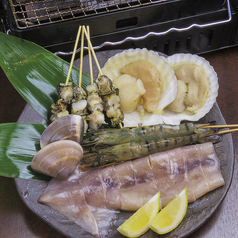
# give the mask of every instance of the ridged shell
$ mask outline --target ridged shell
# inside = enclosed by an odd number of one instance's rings
[[[79,143],[82,141],[84,132],[84,122],[81,116],[77,115],[69,115],[57,119],[48,126],[42,134],[40,142],[41,148],[52,142],[62,140],[70,140],[75,141]]]
[[[168,63],[164,57],[153,51],[149,51],[145,49],[129,49],[117,54],[109,59],[106,63],[102,69],[102,73],[109,77],[112,81],[121,75],[120,70],[122,67],[138,60],[145,60],[153,64],[160,73],[160,79],[162,83],[163,88],[162,89],[163,94],[157,108],[162,110],[175,99],[177,91],[177,81],[173,71]],[[132,113],[125,114],[124,127],[138,126],[139,123],[143,125],[147,125],[158,124],[162,122],[162,115],[159,115],[148,113],[147,112],[142,122],[139,115],[137,111]]]
[[[32,169],[36,171],[47,175],[52,177],[61,178],[66,178],[70,176],[73,172],[81,159],[83,155],[83,150],[81,146],[76,142],[69,140],[64,140],[60,141],[57,141],[47,145],[38,152],[34,157],[31,163]]]
[[[193,113],[189,113],[185,111],[181,113],[176,113],[169,111],[165,110],[165,112],[163,116],[163,119],[164,123],[171,124],[179,124],[182,120],[197,121],[208,113],[213,106],[216,101],[216,97],[217,99],[219,85],[218,84],[218,78],[216,73],[214,69],[206,59],[197,55],[189,54],[178,53],[170,56],[167,59],[167,61],[173,69],[175,69],[179,66],[187,64],[191,64],[196,65],[202,67],[205,71],[207,75],[209,87],[209,90],[207,98],[205,104],[199,109]]]

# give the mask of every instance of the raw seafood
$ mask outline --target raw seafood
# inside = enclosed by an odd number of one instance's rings
[[[83,155],[83,150],[79,143],[71,140],[59,140],[61,141],[56,141],[49,144],[45,146],[40,150],[35,155],[32,160],[31,164],[31,168],[36,171],[47,175],[53,177],[62,178],[66,178],[72,175],[78,164]]]
[[[187,187],[188,195],[188,201],[192,202],[206,193],[225,184],[221,174],[219,161],[214,150],[213,143],[207,143],[183,147],[164,152],[158,153],[142,158],[117,165],[95,170],[88,171],[80,174],[78,170],[69,178],[64,180],[52,179],[39,200],[39,202],[43,203],[58,211],[92,234],[99,236],[104,236],[110,231],[109,226],[116,214],[116,210],[136,210],[149,200],[156,192],[161,191],[161,198],[162,206],[164,206],[176,196],[180,193],[183,188]]]
[[[133,62],[121,68],[121,72],[123,75],[126,74],[130,75],[137,79],[139,79],[142,81],[145,88],[145,92],[142,96],[144,109],[152,113],[157,109],[159,102],[163,93],[162,88],[159,71],[156,68],[153,64],[145,60],[139,60],[134,62]]]
[[[83,147],[84,146],[90,146],[95,145],[93,146],[104,145],[114,145],[121,144],[129,142],[142,142],[149,141],[157,139],[163,139],[188,135],[195,133],[199,133],[207,131],[210,132],[209,128],[203,130],[199,129],[200,126],[204,126],[204,124],[186,122],[179,125],[160,124],[156,125],[139,127],[129,128],[113,129],[115,128],[106,129],[102,129],[92,133],[88,133],[81,143]]]
[[[61,117],[57,119],[53,122],[46,128],[42,134],[40,141],[40,144],[41,148],[55,141],[62,140],[72,140],[78,142],[76,143],[81,143],[83,139],[84,131],[84,125],[85,125],[82,117],[78,115],[66,115],[68,116]]]
[[[199,128],[197,134],[193,134],[189,135],[174,137],[160,139],[156,138],[148,141],[146,140],[138,143],[134,142],[130,142],[111,146],[101,147],[84,147],[84,155],[82,159],[79,163],[80,167],[85,170],[98,167],[108,166],[109,164],[113,164],[120,163],[124,161],[130,160],[147,156],[153,153],[165,151],[183,146],[192,144],[196,143],[211,142],[216,143],[221,141],[221,137],[218,135],[207,136],[212,132],[200,130]]]
[[[167,59],[167,61],[171,67],[175,72],[175,74],[179,83],[177,83],[178,87],[176,98],[174,102],[168,107],[163,116],[163,121],[168,124],[178,124],[184,120],[193,121],[197,121],[201,118],[208,113],[213,106],[216,101],[216,98],[218,94],[218,89],[219,87],[217,74],[214,69],[207,60],[200,56],[193,54],[187,54],[179,53],[169,56]]]
[[[113,81],[113,85],[119,89],[119,95],[121,102],[121,108],[124,113],[130,113],[136,110],[141,101],[141,97],[146,91],[142,82],[140,79],[137,79],[131,75],[123,74],[117,78]]]
[[[123,75],[130,75],[134,77],[138,80],[139,78],[143,83],[144,87],[147,91],[146,95],[146,99],[142,97],[142,103],[143,109],[146,109],[144,115],[140,111],[136,110],[130,113],[124,113],[125,117],[123,123],[124,121],[124,127],[131,127],[138,126],[138,124],[147,125],[159,124],[163,122],[162,117],[163,109],[168,105],[175,99],[177,91],[177,80],[172,69],[164,57],[159,55],[156,51],[149,51],[145,49],[129,49],[117,54],[109,59],[102,69],[103,74],[107,75],[113,82],[119,77]],[[150,77],[146,78],[145,73],[151,76],[153,80]],[[146,101],[146,108],[144,108],[143,101]],[[153,113],[148,113],[148,108],[150,112],[153,111]],[[140,62],[140,66],[136,65]],[[142,67],[141,64],[144,66],[146,67]],[[144,73],[141,72],[145,70]]]

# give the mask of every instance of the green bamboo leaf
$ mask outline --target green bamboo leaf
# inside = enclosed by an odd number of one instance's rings
[[[36,110],[41,117],[48,121],[50,117],[51,104],[57,100],[58,95],[56,89],[58,83],[64,83],[66,80],[69,68],[69,63],[40,46],[32,42],[0,32],[0,65],[8,78],[12,84],[25,100],[29,104]],[[78,85],[79,71],[77,68],[73,67],[70,79],[75,85]],[[90,82],[90,77],[83,73],[82,78],[82,87],[85,88]]]
[[[49,180],[49,177],[40,174],[32,170],[30,165],[33,158],[35,154],[39,151],[40,147],[40,138],[42,133],[45,129],[47,125],[39,124],[17,123],[4,123],[0,125],[0,176],[15,178],[31,179],[42,180]]]

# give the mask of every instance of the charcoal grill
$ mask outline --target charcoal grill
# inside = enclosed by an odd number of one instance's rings
[[[146,48],[159,51],[169,55],[178,52],[201,53],[229,46],[233,44],[236,28],[236,24],[237,18],[235,9],[231,5],[230,0],[193,0],[192,3],[188,0],[55,0],[2,0],[2,30],[8,33],[34,42],[54,52],[62,51],[67,52],[72,50],[79,25],[90,25],[91,38],[93,46],[98,50],[102,49],[147,47]]]

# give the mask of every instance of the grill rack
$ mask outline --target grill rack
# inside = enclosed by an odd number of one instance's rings
[[[91,16],[130,9],[136,7],[154,4],[164,2],[169,0],[91,0],[93,1],[87,0],[42,0],[38,1],[14,0],[9,0],[15,22],[18,29],[23,29],[49,24],[65,21],[83,18]]]
[[[231,6],[230,8],[229,0],[227,1],[228,17],[227,19],[226,19],[208,23],[200,24],[193,23],[187,27],[181,28],[172,27],[169,29],[165,31],[161,32],[150,32],[145,35],[137,37],[127,37],[124,39],[120,41],[112,42],[107,41],[98,46],[96,46],[92,47],[96,50],[103,48],[105,46],[117,46],[122,44],[126,42],[127,41],[137,41],[144,40],[152,36],[159,36],[167,34],[173,31],[180,32],[188,31],[189,30],[195,27],[202,28],[210,27],[213,26],[230,22],[232,19]],[[208,42],[208,46],[210,46],[213,37],[214,29],[209,32]],[[55,52],[55,54],[60,55],[70,55],[74,52],[66,52],[58,51],[60,52]],[[188,48],[189,50],[190,42],[192,38],[193,37],[189,36],[186,41],[187,50]],[[180,43],[180,40],[176,40],[176,43],[175,47],[177,50]],[[80,48],[79,47],[76,52],[80,52]],[[85,49],[89,49],[86,46]]]
[[[2,4],[5,15],[5,31],[11,34],[34,42],[62,56],[67,55],[71,53],[79,25],[90,25],[91,39],[95,50],[104,50],[118,48],[146,48],[159,51],[168,55],[179,52],[201,53],[210,51],[229,46],[234,44],[234,34],[237,38],[236,29],[237,15],[230,5],[230,2],[235,0],[194,0],[192,5],[190,0],[59,0],[55,1],[51,0],[2,0]]]

